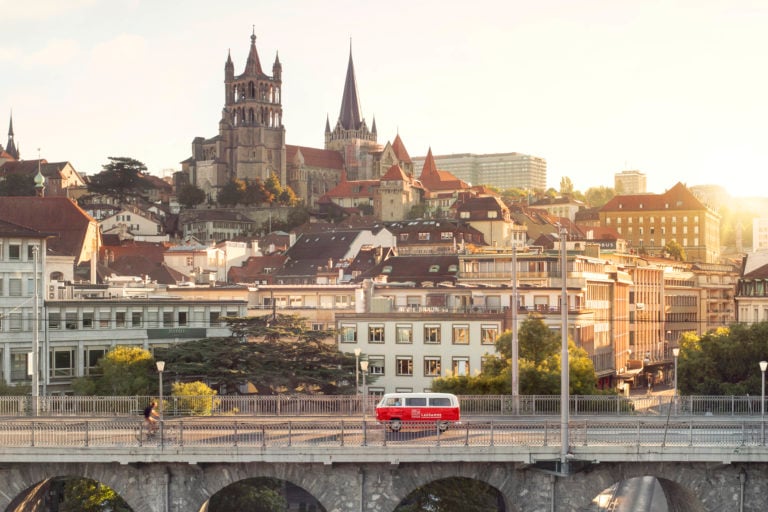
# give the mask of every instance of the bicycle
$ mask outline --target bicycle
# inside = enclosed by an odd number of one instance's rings
[[[160,425],[156,422],[151,422],[144,418],[139,424],[137,429],[136,436],[137,440],[141,443],[155,439],[159,434]]]

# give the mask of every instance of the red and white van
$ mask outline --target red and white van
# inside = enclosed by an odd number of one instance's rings
[[[386,423],[391,430],[399,431],[403,423],[418,422],[427,422],[436,424],[441,431],[446,430],[450,424],[460,420],[460,410],[458,398],[454,395],[447,393],[410,392],[406,393],[390,393],[384,395],[376,407],[376,417],[379,422]]]

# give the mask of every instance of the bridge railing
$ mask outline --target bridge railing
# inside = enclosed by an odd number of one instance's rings
[[[443,433],[438,423],[406,423],[396,432],[374,421],[328,419],[313,421],[171,420],[163,422],[161,431],[149,437],[140,422],[126,419],[110,420],[61,421],[30,420],[0,421],[0,450],[11,448],[110,448],[130,450],[138,446],[172,447],[179,452],[186,448],[267,448],[338,447],[358,448],[362,446],[500,446],[543,447],[560,445],[560,425],[558,420],[544,418],[536,420],[467,421],[452,425]],[[615,447],[619,446],[644,447],[727,447],[766,446],[764,423],[753,420],[709,420],[703,417],[668,421],[647,421],[640,419],[620,422],[590,419],[569,422],[569,447]]]
[[[379,397],[371,395],[366,397],[354,395],[278,395],[262,396],[224,395],[220,396],[172,396],[163,398],[162,411],[166,417],[189,416],[318,416],[353,417],[361,415],[364,409],[372,414]],[[686,396],[652,395],[626,397],[618,395],[574,395],[569,397],[569,413],[573,416],[753,416],[761,414],[760,397],[746,396]],[[43,396],[35,398],[28,396],[0,396],[0,417],[57,416],[81,416],[114,417],[139,415],[146,405],[156,397],[148,396]],[[509,395],[459,395],[462,414],[468,416],[543,416],[560,415],[561,400],[559,396],[539,395],[525,395],[514,398]]]

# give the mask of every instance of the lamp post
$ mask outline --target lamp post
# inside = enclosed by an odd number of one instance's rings
[[[561,309],[561,393],[560,401],[561,415],[561,471],[566,474],[568,473],[569,442],[569,370],[568,347],[568,306],[567,283],[567,232],[564,226],[560,228],[561,259],[561,274],[562,288],[560,305]]]
[[[679,347],[675,347],[672,349],[674,360],[674,387],[673,400],[675,404],[675,410],[677,405],[678,385],[678,379],[677,375],[678,365]]]
[[[512,322],[511,355],[511,382],[512,410],[513,414],[517,414],[519,410],[519,365],[518,360],[519,356],[518,323],[518,306],[517,275],[517,249],[516,242],[513,240],[512,253],[512,302],[511,306]]]
[[[159,408],[160,420],[161,426],[163,419],[163,379],[162,377],[165,365],[165,361],[156,361],[156,367],[158,371],[159,377]]]
[[[33,415],[37,416],[39,412],[40,371],[40,356],[39,333],[39,294],[38,267],[40,258],[39,247],[37,244],[32,246],[34,265],[34,293],[33,336],[32,359],[32,385]]]
[[[360,364],[360,368],[362,372],[363,390],[362,400],[363,400],[362,406],[363,416],[363,421],[366,422],[366,404],[367,400],[366,379],[366,375],[368,371],[369,361],[361,361]]]
[[[763,360],[759,362],[759,366],[761,371],[761,418],[762,444],[765,444],[765,379],[766,369],[768,369],[768,361]]]
[[[361,353],[361,349],[360,348],[356,348],[354,349],[355,359],[355,371],[356,383],[355,392],[356,396],[359,395],[360,390],[359,387],[359,357]]]

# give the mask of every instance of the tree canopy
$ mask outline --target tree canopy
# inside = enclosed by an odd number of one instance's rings
[[[761,372],[759,366],[759,361],[768,361],[768,321],[750,325],[736,324],[729,328],[720,328],[699,337],[693,332],[683,334],[680,340],[680,353],[678,359],[678,379],[677,388],[681,394],[706,395],[761,395]]]
[[[181,187],[177,196],[178,202],[185,208],[192,208],[202,203],[206,200],[206,195],[204,191],[196,186],[191,184],[188,184]]]
[[[36,196],[36,191],[35,186],[34,177],[30,175],[17,173],[11,173],[6,175],[4,179],[0,180],[0,196]]]
[[[120,203],[124,203],[129,198],[142,197],[150,186],[143,175],[147,170],[146,165],[139,161],[128,157],[108,157],[110,162],[102,166],[102,171],[90,178],[88,185],[89,192],[114,197],[118,199]]]
[[[126,346],[118,346],[107,353],[97,364],[97,368],[93,373],[97,376],[75,379],[72,386],[76,393],[80,395],[112,395],[116,396],[137,395],[148,395],[156,390],[154,361],[151,353],[143,348]]]
[[[521,323],[518,333],[519,353],[519,387],[521,395],[556,395],[560,393],[560,365],[561,359],[560,348],[561,344],[560,335],[547,327],[540,316],[532,315]],[[508,330],[496,339],[496,354],[485,356],[482,371],[476,376],[451,376],[434,379],[432,390],[466,394],[511,394],[511,354],[512,332]],[[570,393],[584,395],[601,393],[596,387],[597,379],[592,362],[586,351],[568,341]]]
[[[266,395],[282,393],[337,394],[354,392],[355,358],[352,353],[341,353],[334,344],[327,341],[334,335],[334,331],[307,329],[303,318],[295,315],[278,315],[227,319],[234,336],[226,338],[203,339],[156,350],[157,357],[166,361],[167,366],[181,379],[204,378],[211,382],[226,385],[227,390],[236,390],[246,383],[251,384],[253,392]]]

